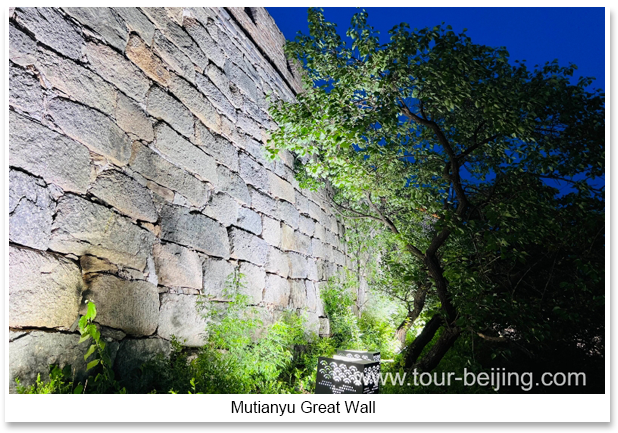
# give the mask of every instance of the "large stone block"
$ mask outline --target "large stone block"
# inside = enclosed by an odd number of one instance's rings
[[[43,91],[40,83],[38,79],[30,73],[25,70],[9,64],[9,106],[30,114],[31,116],[41,120],[43,108]]]
[[[164,63],[159,57],[155,55],[139,36],[135,35],[131,35],[127,44],[126,51],[127,57],[145,73],[149,77],[165,87],[167,85],[170,79],[170,72],[165,68]]]
[[[274,247],[270,247],[269,250],[265,267],[268,272],[275,273],[285,278],[289,277],[290,271],[290,261],[286,253]]]
[[[222,192],[213,194],[203,211],[204,214],[216,220],[227,227],[237,222],[239,206],[236,200],[235,200],[226,193]]]
[[[237,116],[236,109],[230,102],[226,96],[220,91],[218,87],[213,84],[209,77],[201,74],[196,74],[196,83],[199,89],[220,112],[234,122],[236,122]]]
[[[264,240],[246,231],[232,227],[230,230],[229,235],[231,246],[231,257],[242,260],[248,261],[257,265],[263,266],[266,262],[269,246]]]
[[[78,266],[73,262],[53,254],[9,246],[9,327],[23,327],[70,328],[72,324],[76,320],[83,287],[81,272]]]
[[[281,228],[281,249],[288,251],[298,251],[297,240],[297,232],[295,232],[293,228],[288,225],[284,223]]]
[[[294,188],[290,183],[271,172],[268,173],[270,187],[270,191],[273,196],[281,199],[293,204],[295,203],[295,198],[296,194]]]
[[[182,104],[175,99],[160,87],[153,86],[148,95],[147,111],[151,116],[165,121],[177,131],[186,137],[191,137],[194,132],[194,121],[191,112]]]
[[[202,179],[217,185],[217,165],[215,160],[204,152],[198,147],[186,140],[165,124],[161,123],[155,129],[156,140],[155,147],[169,159],[173,163],[195,174]]]
[[[304,280],[290,280],[290,294],[289,307],[291,308],[298,309],[305,308],[307,303],[307,297],[306,288]]]
[[[287,255],[290,262],[290,278],[308,278],[308,272],[307,259],[303,256],[297,253],[293,252],[289,252]]]
[[[268,243],[272,246],[279,247],[281,240],[281,226],[280,222],[267,216],[263,215],[262,218],[262,238]]]
[[[225,292],[226,290],[226,283],[229,277],[234,271],[235,268],[233,264],[227,261],[210,258],[205,258],[203,265],[203,294],[215,300],[229,300],[229,298]]]
[[[217,189],[227,193],[238,200],[241,203],[247,205],[251,205],[251,197],[246,183],[242,178],[225,167],[220,164],[217,168],[218,182]]]
[[[215,61],[215,64],[210,64],[206,70],[205,73],[210,79],[213,84],[225,95],[228,100],[234,107],[239,108],[243,107],[243,98],[237,86],[230,81],[220,68],[222,68]]]
[[[111,275],[98,275],[90,279],[87,290],[83,294],[84,299],[95,303],[97,310],[96,321],[102,325],[120,329],[129,335],[142,336],[152,335],[157,328],[159,321],[159,296],[157,286],[144,281],[127,281]]]
[[[299,214],[295,206],[286,201],[280,200],[278,203],[278,211],[279,219],[294,229],[299,229]]]
[[[113,9],[106,7],[65,7],[64,10],[80,22],[96,32],[108,43],[120,51],[124,52],[128,37],[128,31],[122,19],[115,13]]]
[[[18,23],[25,27],[33,34],[37,40],[50,47],[67,57],[76,60],[80,59],[84,42],[81,32],[64,18],[61,12],[55,8],[36,8],[28,7],[16,9],[16,18]]]
[[[262,235],[262,220],[261,216],[257,213],[247,208],[241,207],[238,211],[238,217],[236,223],[237,226],[243,229],[258,235]]]
[[[74,254],[78,256],[88,254],[108,259],[113,263],[139,270],[144,269],[154,241],[154,237],[152,233],[134,224],[127,218],[122,217],[105,207],[73,195],[65,195],[58,201],[56,217],[52,226],[52,235],[49,248],[55,251]]]
[[[267,274],[266,279],[266,286],[263,297],[263,301],[268,304],[273,304],[278,307],[283,308],[287,308],[289,303],[290,295],[290,285],[287,279],[274,274]]]
[[[244,71],[231,61],[227,60],[224,66],[224,70],[227,77],[240,88],[240,90],[248,96],[254,101],[258,101],[258,90],[256,84]]]
[[[144,177],[165,187],[178,192],[188,199],[192,205],[198,208],[204,207],[209,198],[209,188],[207,184],[199,180],[185,171],[172,164],[155,152],[139,143],[134,143],[132,157],[129,163],[130,167]]]
[[[98,75],[74,62],[70,60],[57,55],[49,50],[40,47],[36,66],[47,82],[64,94],[86,105],[97,109],[108,115],[113,114],[116,96],[116,89]]]
[[[114,50],[105,45],[90,43],[86,47],[86,54],[93,69],[103,78],[113,84],[130,97],[140,102],[144,101],[145,96],[150,86],[149,81],[142,71],[136,66]],[[124,52],[124,44],[122,50]]]
[[[247,183],[252,185],[256,188],[266,192],[269,190],[269,172],[262,166],[245,153],[241,153],[239,156],[240,170],[240,175]]]
[[[9,111],[9,165],[22,168],[29,172],[42,177],[48,182],[56,184],[65,190],[82,193],[86,191],[90,178],[90,155],[88,149],[79,143],[55,132],[18,114],[13,111]]]
[[[198,296],[194,295],[170,294],[166,293],[161,295],[161,304],[157,334],[169,341],[174,335],[183,346],[196,347],[204,346],[204,333],[207,323],[203,316],[198,312],[196,304]]]
[[[132,134],[137,138],[141,139],[147,142],[151,142],[154,138],[154,132],[151,119],[147,115],[134,101],[120,93],[119,92],[116,107],[115,115],[117,124],[126,132]]]
[[[131,141],[125,133],[105,115],[97,111],[77,103],[61,98],[56,98],[49,103],[49,111],[55,123],[70,137],[82,143],[94,152],[104,156],[117,165],[122,166],[127,163],[131,155]]]
[[[211,133],[205,125],[200,121],[197,121],[195,129],[195,139],[197,144],[207,153],[215,158],[220,163],[224,165],[231,170],[235,172],[239,171],[238,152],[237,148],[224,138],[218,135]]]
[[[130,177],[123,173],[115,170],[107,170],[98,175],[97,179],[89,190],[89,192],[98,197],[124,214],[134,219],[151,222],[156,222],[158,218],[149,190]]]
[[[22,66],[34,65],[36,60],[37,52],[37,46],[35,41],[16,27],[11,23],[9,23],[9,59],[13,62]]]
[[[220,68],[222,68],[225,62],[225,56],[222,50],[214,40],[206,28],[199,24],[197,20],[188,16],[184,16],[183,25],[185,29],[198,45],[205,54],[207,58]]]
[[[252,187],[249,187],[249,191],[251,198],[251,205],[253,209],[261,213],[270,217],[278,219],[277,202],[268,195],[264,194]]]
[[[222,118],[213,105],[204,95],[184,79],[172,74],[170,81],[170,90],[201,122],[213,131],[221,134],[222,128]]]
[[[317,309],[317,291],[313,282],[308,280],[305,281],[306,291],[306,306],[310,312],[315,312]]]
[[[259,267],[247,262],[241,262],[239,272],[244,275],[245,288],[242,292],[250,298],[249,302],[256,305],[262,301],[263,291],[265,287],[266,272],[263,267]]]
[[[315,229],[316,224],[314,220],[310,218],[303,215],[301,215],[299,219],[299,230],[303,233],[310,237],[314,235]]]
[[[51,195],[43,182],[20,171],[10,170],[9,175],[9,241],[45,251],[48,247],[55,205]]]
[[[188,249],[175,244],[155,244],[153,250],[154,262],[159,284],[171,287],[184,287],[193,288],[198,290],[202,290],[202,261],[197,253]]]
[[[120,7],[112,9],[123,19],[128,29],[138,34],[149,45],[151,44],[154,36],[154,26],[146,16],[135,7]]]
[[[227,259],[230,257],[230,244],[225,227],[207,216],[198,213],[194,213],[185,208],[166,205],[161,211],[161,238],[173,242],[192,247],[197,250],[213,256],[220,257]]]

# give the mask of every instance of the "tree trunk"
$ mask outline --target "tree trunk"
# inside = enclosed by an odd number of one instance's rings
[[[414,297],[414,306],[413,310],[409,311],[407,316],[397,329],[396,333],[396,337],[400,342],[400,352],[405,348],[405,341],[407,332],[414,323],[422,311],[424,307],[427,293],[429,286],[425,286],[421,285],[417,290]]]
[[[424,371],[428,372],[436,368],[443,357],[453,345],[461,334],[461,330],[455,326],[450,328],[445,328],[442,334],[438,340],[418,363],[414,367],[419,371]]]
[[[441,314],[435,314],[432,318],[425,326],[422,331],[409,346],[407,350],[405,366],[406,369],[411,368],[416,362],[426,345],[429,344],[442,324],[443,320]]]

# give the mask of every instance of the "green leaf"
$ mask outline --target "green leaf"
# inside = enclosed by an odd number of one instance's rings
[[[86,341],[91,338],[89,334],[85,334],[83,335],[82,335],[78,342],[78,344],[82,344],[81,343]]]
[[[96,344],[95,346],[94,344],[90,346],[88,350],[84,356],[84,360],[87,360],[89,356],[91,356],[94,352],[96,349]]]
[[[100,362],[100,360],[99,359],[95,359],[87,364],[86,372],[93,368],[97,366]]]
[[[75,388],[73,392],[73,394],[82,394],[84,389],[83,385],[80,382]]]

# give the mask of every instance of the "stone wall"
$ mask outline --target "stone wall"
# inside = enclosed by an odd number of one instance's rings
[[[195,307],[198,294],[210,295],[224,304],[223,282],[236,266],[248,277],[246,290],[266,324],[274,322],[285,308],[305,312],[311,332],[327,326],[319,296],[320,285],[347,264],[343,228],[320,194],[300,190],[293,176],[293,155],[284,152],[281,159],[271,163],[264,158],[263,146],[275,125],[267,113],[267,95],[291,101],[301,88],[297,71],[286,60],[281,49],[285,39],[263,8],[13,8],[9,11],[9,172],[9,337],[10,378],[19,377],[28,384],[51,363],[73,364],[79,378],[85,367],[75,325],[86,298],[96,301],[99,323],[118,366],[139,362],[155,353],[168,351],[172,334],[190,346],[200,346],[204,324]]]

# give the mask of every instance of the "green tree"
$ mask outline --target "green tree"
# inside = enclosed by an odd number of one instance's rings
[[[448,25],[411,31],[406,23],[390,29],[390,42],[382,44],[363,11],[353,16],[347,44],[319,9],[309,9],[309,35],[300,35],[286,46],[286,52],[304,67],[304,90],[293,103],[277,101],[270,110],[279,127],[268,144],[273,159],[280,149],[290,149],[297,157],[297,174],[302,187],[316,188],[328,182],[332,204],[345,218],[371,220],[390,232],[381,259],[385,270],[391,267],[400,287],[395,295],[407,301],[409,315],[399,328],[402,335],[421,314],[431,314],[422,330],[406,349],[406,367],[432,370],[465,331],[495,344],[509,339],[522,347],[528,343],[534,346],[553,338],[556,327],[550,322],[570,324],[562,337],[576,345],[577,321],[603,311],[604,188],[593,187],[604,172],[604,96],[600,90],[588,91],[592,78],[581,78],[573,85],[574,64],[563,68],[555,61],[531,69],[524,63],[510,62],[507,49],[476,45],[465,33],[457,34]],[[568,194],[562,195],[548,183],[555,180],[571,188]],[[586,339],[603,335],[595,324]]]

